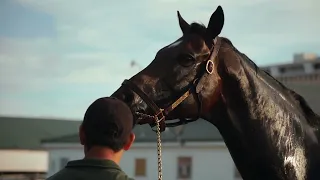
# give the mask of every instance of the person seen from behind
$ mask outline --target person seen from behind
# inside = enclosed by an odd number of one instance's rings
[[[119,165],[122,156],[125,151],[129,150],[135,138],[135,136],[132,130],[135,124],[134,122],[132,113],[129,107],[123,102],[111,97],[104,97],[96,100],[89,106],[86,112],[82,123],[79,129],[79,134],[80,142],[84,147],[85,158],[79,160],[69,161],[65,167],[61,170],[47,179],[48,180],[128,180],[134,180],[128,177],[125,172],[123,172]]]

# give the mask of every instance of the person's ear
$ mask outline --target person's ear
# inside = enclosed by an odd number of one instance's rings
[[[123,149],[126,151],[129,150],[133,143],[135,139],[135,134],[132,132],[129,137],[129,139],[127,143],[125,144]]]
[[[85,133],[84,132],[83,127],[84,126],[80,125],[79,130],[79,137],[81,145],[85,145],[86,141]]]

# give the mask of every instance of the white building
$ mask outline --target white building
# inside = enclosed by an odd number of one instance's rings
[[[41,147],[40,139],[53,137],[67,134],[74,133],[78,127],[80,123],[79,121],[66,121],[47,119],[32,118],[10,117],[1,116],[0,119],[0,180],[13,180],[43,179],[47,173],[49,161],[48,162],[49,155],[47,151]]]
[[[217,129],[211,124],[203,120],[199,120],[195,122],[187,125],[181,130],[182,127],[174,128],[168,130],[162,133],[162,139],[163,179],[169,180],[184,179],[208,179],[231,180],[238,179],[234,176],[239,176],[229,153]],[[157,179],[157,164],[156,133],[151,130],[150,126],[146,125],[137,125],[134,130],[136,135],[136,140],[133,146],[129,151],[125,152],[124,156],[121,162],[121,166],[126,173],[137,180],[142,180]],[[65,166],[67,161],[77,159],[83,158],[83,147],[79,145],[79,139],[77,134],[53,139],[44,140],[43,145],[49,152],[49,169],[48,176],[52,175]],[[180,137],[176,135],[178,131],[181,131]]]
[[[276,65],[271,65],[260,68],[268,72],[274,77],[284,82],[298,82],[303,83],[307,82],[320,83],[320,56],[319,58],[316,54],[308,53],[302,53],[298,54],[294,54],[293,59],[293,63],[280,64]]]

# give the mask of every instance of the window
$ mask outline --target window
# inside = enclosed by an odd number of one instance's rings
[[[316,63],[315,65],[314,63],[314,69],[319,70],[320,68],[320,63]]]
[[[67,164],[69,160],[68,158],[61,158],[60,161],[60,169],[63,169]]]
[[[295,75],[303,73],[305,73],[304,66],[303,66],[299,64],[295,64],[297,65],[293,65],[284,67],[280,67],[279,70],[280,73],[288,75]]]
[[[146,176],[146,159],[142,158],[139,158],[135,159],[135,176]]]
[[[192,158],[190,157],[178,157],[178,169],[177,167],[178,173],[177,173],[178,175],[178,179],[191,179],[192,173]]]

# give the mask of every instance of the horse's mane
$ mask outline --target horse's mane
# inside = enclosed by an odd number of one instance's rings
[[[282,83],[271,75],[266,71],[261,69],[248,57],[244,54],[240,52],[235,48],[230,40],[224,37],[221,37],[223,41],[231,46],[239,55],[243,60],[247,60],[255,70],[256,74],[261,74],[263,79],[264,75],[265,75],[273,80],[273,82],[277,84],[290,95],[296,100],[296,103],[300,108],[303,112],[309,124],[313,126],[320,126],[320,116],[314,112],[304,98],[293,90],[288,88]],[[199,35],[204,38],[205,38],[206,31],[206,27],[202,24],[194,22],[190,25],[190,33],[194,33]]]

